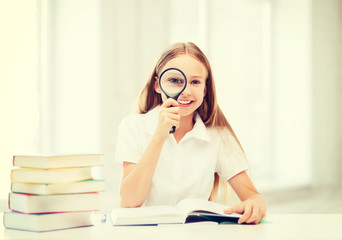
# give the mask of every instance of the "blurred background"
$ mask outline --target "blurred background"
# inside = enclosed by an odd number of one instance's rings
[[[103,195],[103,205],[106,210],[118,206],[118,194],[121,168],[115,164],[114,159],[118,124],[124,116],[134,112],[136,100],[162,50],[171,43],[193,41],[205,52],[212,66],[220,106],[231,124],[243,146],[252,167],[251,176],[256,186],[268,201],[270,213],[342,213],[342,21],[342,0],[122,0],[0,0],[0,162],[0,210],[6,210],[13,154],[34,154],[103,153],[104,168],[103,173],[106,180],[106,191]]]

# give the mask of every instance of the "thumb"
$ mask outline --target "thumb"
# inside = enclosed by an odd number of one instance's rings
[[[244,207],[242,203],[240,203],[230,208],[224,210],[225,215],[226,214],[230,214],[235,213],[243,214],[244,210]]]
[[[179,103],[175,100],[171,98],[168,98],[162,105],[162,106],[167,108],[172,106],[174,107],[179,105]]]

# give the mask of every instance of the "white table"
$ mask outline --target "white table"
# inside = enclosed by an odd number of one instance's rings
[[[270,222],[257,225],[239,225],[235,224],[223,225],[205,224],[201,223],[181,225],[151,226],[127,227],[113,227],[109,224],[104,224],[91,227],[64,230],[40,233],[4,229],[3,224],[0,230],[0,239],[80,239],[84,240],[89,239],[128,239],[141,240],[146,239],[150,240],[157,239],[170,239],[174,240],[189,239],[204,240],[229,239],[246,239],[250,240],[265,239],[282,239],[286,240],[293,239],[303,240],[308,239],[342,239],[342,214],[273,214],[266,217]]]

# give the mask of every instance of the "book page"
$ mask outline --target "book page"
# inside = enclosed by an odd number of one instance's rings
[[[149,207],[125,208],[118,208],[112,209],[111,214],[112,225],[155,225],[164,224],[185,223],[186,216],[179,208],[170,206],[147,206]]]
[[[189,213],[208,212],[216,214],[224,215],[224,210],[230,207],[225,205],[205,200],[196,198],[190,198],[180,201],[177,205],[178,207],[184,211],[189,214]]]
[[[147,207],[127,208],[118,208],[112,209],[111,213],[113,217],[119,217],[132,218],[143,217],[164,216],[169,216],[176,215],[183,216],[184,214],[181,210],[176,207],[170,206],[149,206]]]

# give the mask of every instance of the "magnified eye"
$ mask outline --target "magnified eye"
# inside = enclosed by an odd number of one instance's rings
[[[183,84],[184,82],[184,80],[183,79],[175,78],[171,78],[168,80],[172,83],[177,84]]]
[[[178,69],[174,68],[169,68],[162,72],[159,78],[159,83],[161,90],[165,93],[167,97],[178,97],[180,93],[184,90],[184,86],[185,87],[187,82],[186,77],[182,71]]]

